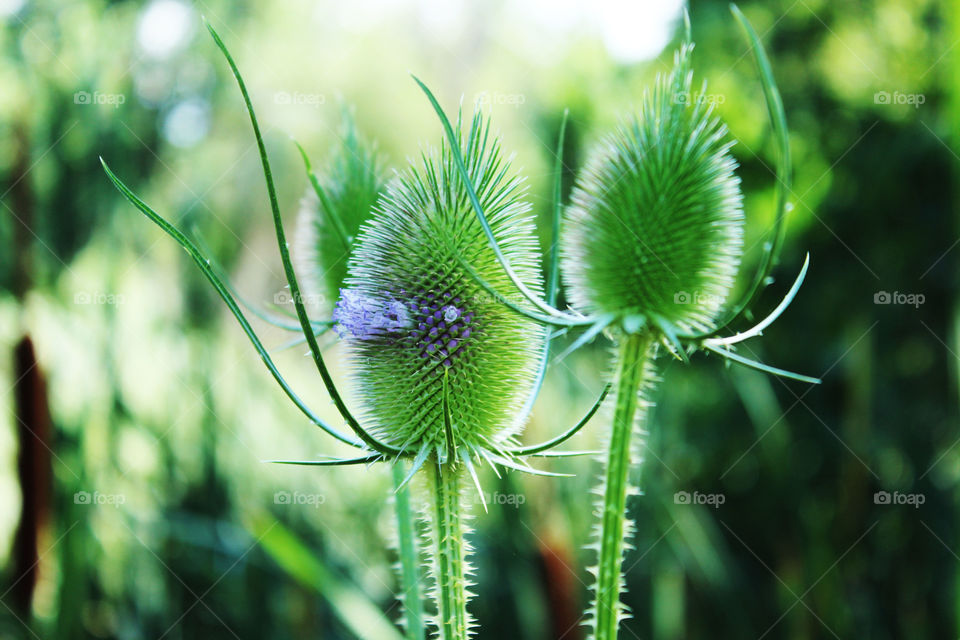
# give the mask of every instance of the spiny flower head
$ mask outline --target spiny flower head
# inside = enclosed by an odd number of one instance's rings
[[[705,83],[699,95],[692,93],[692,73],[689,62],[692,44],[685,43],[675,56],[672,72],[659,75],[653,89],[645,92],[640,113],[609,136],[596,151],[578,179],[566,217],[563,249],[564,275],[573,303],[588,312],[638,317],[644,321],[687,333],[711,329],[734,283],[742,250],[743,226],[742,197],[725,125],[713,113],[713,101],[705,100]]]
[[[370,217],[374,205],[385,186],[384,170],[376,149],[361,139],[351,115],[346,112],[340,142],[326,170],[307,191],[301,202],[294,252],[305,293],[324,302],[321,306],[329,310],[337,299],[347,271],[348,258],[352,243],[364,222]]]
[[[382,441],[405,450],[444,457],[451,444],[465,455],[497,454],[521,426],[523,403],[533,387],[545,329],[515,313],[483,289],[470,270],[495,286],[508,283],[475,215],[447,145],[428,153],[389,184],[353,247],[346,281],[334,313],[337,330],[349,345],[349,362],[364,408],[365,422]],[[538,248],[519,178],[508,177],[509,164],[502,159],[498,140],[490,134],[489,123],[476,114],[465,138],[458,122],[458,141],[469,173],[489,217],[493,233],[525,283],[534,290],[542,291]],[[454,443],[448,442],[444,412],[445,394]]]

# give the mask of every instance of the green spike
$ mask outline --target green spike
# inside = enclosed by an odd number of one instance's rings
[[[213,286],[249,339],[274,378],[286,394],[303,413],[316,425],[340,441],[355,446],[361,446],[359,442],[341,433],[316,416],[300,399],[287,384],[226,286],[217,275],[208,258],[180,231],[142,201],[114,174],[104,160],[100,158],[101,163],[108,177],[121,194],[183,248],[198,266],[203,274]]]
[[[213,27],[209,23],[205,22],[207,28],[229,65],[240,89],[250,120],[256,140],[269,199],[279,251],[290,291],[300,324],[316,366],[327,390],[339,412],[357,436],[369,447],[384,454],[399,455],[402,451],[378,440],[364,429],[349,411],[334,384],[315,338],[304,305],[299,285],[293,267],[284,229],[269,161],[256,116],[245,84],[240,73],[227,48]]]

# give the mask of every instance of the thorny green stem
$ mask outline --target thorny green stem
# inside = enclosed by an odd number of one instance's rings
[[[468,636],[470,624],[467,612],[467,580],[466,547],[460,505],[460,472],[450,464],[437,461],[431,465],[433,497],[432,529],[437,613],[438,640],[465,640]]]
[[[595,590],[594,640],[616,640],[623,605],[620,601],[623,554],[627,529],[626,512],[633,447],[630,441],[639,422],[646,419],[646,403],[641,397],[641,392],[654,381],[652,361],[656,346],[655,337],[650,331],[624,335],[621,340],[618,365],[616,400],[605,471],[601,520],[599,557]]]
[[[416,531],[413,511],[411,505],[409,488],[403,485],[407,473],[406,464],[401,460],[391,466],[394,487],[395,513],[397,522],[400,575],[401,600],[404,606],[404,617],[406,636],[408,640],[424,640],[425,632],[419,563],[416,542]]]

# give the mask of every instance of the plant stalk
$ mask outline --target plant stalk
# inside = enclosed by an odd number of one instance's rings
[[[392,465],[394,490],[395,510],[397,525],[401,594],[400,599],[404,608],[404,623],[407,640],[425,640],[425,629],[419,564],[414,516],[411,506],[409,488],[402,485],[406,477],[407,469],[403,461],[398,461]]]
[[[627,498],[630,487],[629,477],[634,447],[630,441],[638,423],[646,418],[647,403],[641,398],[641,392],[653,382],[653,356],[655,352],[655,344],[651,331],[637,334],[625,334],[621,340],[618,364],[616,401],[605,469],[597,575],[595,590],[594,640],[615,640],[623,609],[619,594],[623,588],[622,567],[625,538],[629,528],[626,517]]]
[[[460,506],[460,472],[450,464],[437,461],[432,464],[433,511],[432,515],[435,593],[437,613],[438,640],[464,640],[468,637],[470,621],[467,611],[467,570],[465,532]]]

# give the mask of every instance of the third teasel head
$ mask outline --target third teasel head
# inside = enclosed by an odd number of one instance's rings
[[[667,323],[677,333],[695,333],[713,329],[734,284],[742,253],[744,220],[740,182],[725,125],[714,112],[714,102],[703,86],[695,93],[690,62],[693,45],[687,41],[675,55],[672,71],[658,76],[653,87],[645,91],[640,111],[607,136],[595,149],[578,179],[565,215],[562,254],[564,277],[572,303],[583,312],[634,318],[639,325]]]

